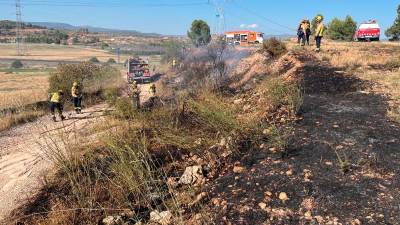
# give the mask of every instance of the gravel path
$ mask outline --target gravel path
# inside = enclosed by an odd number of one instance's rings
[[[87,109],[80,115],[70,114],[66,121],[54,123],[49,116],[44,116],[34,122],[21,125],[0,133],[0,221],[6,217],[11,211],[19,206],[26,200],[38,191],[43,185],[43,177],[46,175],[53,164],[45,155],[47,145],[54,140],[58,144],[63,144],[58,134],[72,134],[75,136],[85,130],[88,126],[101,120],[103,114],[107,109],[107,105],[101,104]]]

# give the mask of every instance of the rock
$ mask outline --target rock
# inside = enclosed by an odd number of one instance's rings
[[[310,211],[307,211],[307,213],[306,211],[304,215],[307,220],[311,220],[312,219],[312,215]]]
[[[204,180],[204,176],[202,170],[202,166],[193,166],[185,168],[185,171],[179,180],[179,184],[190,185],[197,184],[195,183],[200,183]]]
[[[236,99],[232,102],[236,105],[241,104],[243,101],[243,99]]]
[[[243,111],[246,112],[250,110],[252,106],[248,104],[244,106],[243,107]]]
[[[171,212],[170,211],[166,211],[160,212],[156,210],[150,213],[150,221],[155,223],[163,225],[167,225],[171,224],[172,220],[172,216],[173,216]]]
[[[281,192],[279,195],[279,199],[283,202],[286,202],[288,199],[289,201],[289,199],[286,193],[285,192]]]
[[[103,224],[106,225],[122,225],[123,223],[123,221],[121,217],[119,216],[109,216],[105,217],[102,221]]]
[[[292,176],[293,174],[293,170],[291,169],[287,171],[286,172],[287,177],[288,176]]]
[[[267,204],[263,202],[261,202],[257,205],[263,210],[266,209]]]
[[[222,201],[220,198],[213,198],[211,201],[213,205],[218,206],[220,206]]]
[[[238,166],[234,166],[233,171],[235,173],[243,173],[246,169],[244,167]]]

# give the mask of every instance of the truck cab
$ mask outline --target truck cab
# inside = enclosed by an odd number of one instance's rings
[[[381,30],[379,25],[376,20],[371,20],[360,24],[360,25],[355,34],[354,39],[357,41],[379,41],[380,39],[380,34]]]

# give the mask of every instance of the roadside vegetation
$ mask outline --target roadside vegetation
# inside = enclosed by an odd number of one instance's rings
[[[66,144],[64,148],[53,146],[48,147],[47,154],[54,160],[58,171],[41,192],[33,201],[17,212],[28,216],[23,219],[16,219],[27,224],[65,224],[65,221],[83,224],[93,224],[108,218],[112,221],[123,221],[131,223],[154,221],[154,212],[158,211],[170,214],[169,223],[186,224],[190,217],[187,212],[198,211],[206,195],[202,191],[203,181],[216,178],[222,169],[243,155],[256,150],[265,145],[284,151],[291,133],[283,134],[278,126],[272,124],[263,118],[246,116],[242,108],[232,103],[234,97],[226,92],[225,82],[217,82],[221,77],[212,75],[222,73],[217,72],[221,66],[224,44],[217,42],[210,45],[201,60],[186,56],[183,67],[177,72],[184,77],[175,95],[165,97],[163,105],[138,111],[134,110],[128,97],[115,98],[111,93],[107,101],[116,108],[107,120],[92,133],[101,133],[92,144],[86,145]],[[263,92],[262,100],[266,105],[269,101],[273,106],[269,110],[285,109],[295,116],[302,103],[302,96],[298,85],[278,78],[271,78],[255,86],[255,90]],[[187,167],[203,162],[198,180],[187,183],[180,177]],[[61,85],[63,80],[77,72],[61,67],[58,73],[65,70],[70,71],[51,83]],[[86,68],[96,71],[101,69],[89,64],[82,64],[82,74],[88,74]],[[191,75],[196,62],[199,66],[200,78]],[[280,42],[274,42],[279,45],[278,49],[285,46]],[[55,89],[64,87],[51,85]],[[165,86],[165,90],[176,86]],[[203,82],[211,79],[214,82]]]

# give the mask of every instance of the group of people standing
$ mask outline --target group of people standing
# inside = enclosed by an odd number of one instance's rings
[[[141,90],[140,90],[136,81],[133,81],[131,85],[131,89],[130,94],[132,99],[132,103],[135,109],[138,110],[141,108],[140,98]],[[149,106],[152,107],[155,105],[155,101],[157,97],[156,90],[156,86],[154,83],[150,85],[149,90],[150,95],[149,98]]]
[[[55,122],[57,121],[56,116],[56,112],[58,113],[61,120],[65,120],[66,117],[63,115],[64,103],[64,94],[63,90],[58,90],[57,92],[51,93],[50,94],[49,99],[50,105],[50,109],[52,116],[53,121]],[[81,107],[82,99],[82,87],[78,82],[74,82],[71,89],[71,94],[74,107],[76,114],[81,114],[82,112],[82,105]]]
[[[303,19],[300,23],[297,30],[298,42],[301,46],[310,45],[310,37],[312,33],[312,26],[309,20],[307,19]],[[319,52],[321,48],[321,45],[322,39],[324,35],[325,30],[325,26],[323,23],[323,17],[319,15],[315,19],[316,23],[315,32],[314,34],[316,43],[316,47],[315,51]]]

